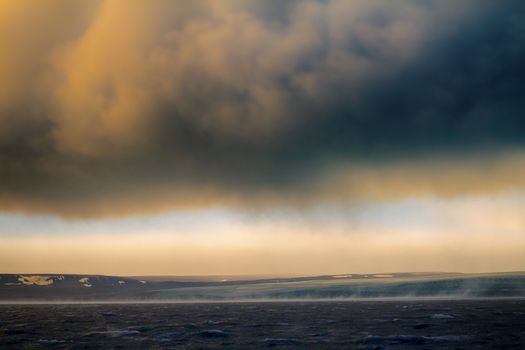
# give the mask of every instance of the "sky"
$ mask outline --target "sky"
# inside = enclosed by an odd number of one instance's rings
[[[0,0],[0,273],[86,273],[125,275],[297,274],[373,273],[408,271],[447,271],[484,272],[525,270],[525,47],[525,3],[521,1],[466,0],[459,2],[436,0],[194,0],[45,0]]]

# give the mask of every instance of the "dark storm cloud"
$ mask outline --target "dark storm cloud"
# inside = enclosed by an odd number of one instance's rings
[[[523,164],[520,151],[525,130],[524,103],[525,5],[522,1],[463,1],[459,3],[444,1],[214,1],[178,2],[159,0],[146,2],[124,1],[82,2],[66,7],[58,0],[47,6],[32,1],[6,2],[0,11],[0,50],[7,53],[0,58],[0,158],[1,166],[0,204],[4,210],[42,211],[74,216],[95,215],[166,209],[173,207],[262,203],[299,203],[341,196],[351,201],[383,191],[386,197],[431,193],[445,194],[499,190],[522,186]],[[437,179],[433,170],[439,168],[444,175]],[[413,187],[404,183],[412,178]],[[493,170],[480,174],[488,166]]]

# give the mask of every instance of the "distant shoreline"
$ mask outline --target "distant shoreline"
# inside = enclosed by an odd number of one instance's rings
[[[307,299],[251,299],[229,300],[175,300],[127,301],[0,301],[0,305],[131,305],[154,304],[224,304],[247,303],[318,303],[341,302],[409,302],[432,301],[481,301],[485,300],[489,301],[506,300],[525,300],[525,296],[507,297],[460,297],[448,296],[446,297],[399,297],[385,298],[381,297],[373,298],[335,298],[331,299],[327,298]]]

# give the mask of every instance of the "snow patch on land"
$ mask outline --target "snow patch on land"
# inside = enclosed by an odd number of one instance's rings
[[[342,275],[333,275],[332,278],[350,278],[353,276],[350,274],[346,274]]]
[[[118,281],[119,285],[122,285],[126,283],[125,281],[120,280]]]
[[[393,275],[389,274],[375,274],[377,275],[373,275],[373,277],[380,278],[390,278],[394,277]]]
[[[88,277],[84,277],[84,278],[79,279],[79,282],[85,287],[92,287],[92,283],[91,285],[90,281]]]
[[[44,286],[53,284],[56,277],[57,276],[37,276],[39,275],[31,276],[25,276],[21,275],[18,277],[18,281],[25,285],[31,285]]]

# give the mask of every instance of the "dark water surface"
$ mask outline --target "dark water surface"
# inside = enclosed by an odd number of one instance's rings
[[[267,348],[280,349],[478,349],[525,349],[525,300],[457,300],[453,301],[398,301],[314,302],[235,303],[158,304],[10,305],[0,305],[0,349],[165,349],[263,349]]]

